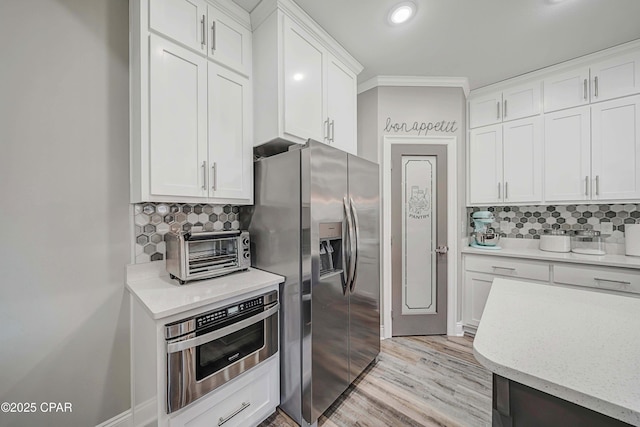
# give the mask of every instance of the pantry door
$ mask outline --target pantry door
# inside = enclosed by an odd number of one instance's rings
[[[447,147],[443,145],[408,145],[394,145],[391,149],[391,233],[392,257],[392,336],[447,334]]]

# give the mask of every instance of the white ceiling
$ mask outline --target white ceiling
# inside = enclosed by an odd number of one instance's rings
[[[390,8],[402,0],[295,0],[306,12],[349,51],[365,67],[358,80],[362,82],[379,75],[437,76],[468,77],[472,89],[636,39],[640,39],[640,0],[484,0],[413,0],[418,6],[417,15],[404,26],[391,27],[386,20]],[[260,0],[233,0],[247,10],[251,11]]]

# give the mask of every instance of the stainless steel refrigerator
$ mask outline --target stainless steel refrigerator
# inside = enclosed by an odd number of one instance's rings
[[[280,316],[281,409],[302,426],[311,425],[332,404],[378,355],[380,349],[379,172],[378,165],[321,143],[311,140],[302,148],[259,159],[255,164],[255,204],[245,218],[251,235],[253,266],[286,276],[286,280],[280,290],[281,309]]]

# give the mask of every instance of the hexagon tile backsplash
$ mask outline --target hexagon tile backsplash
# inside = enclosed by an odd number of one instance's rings
[[[188,231],[194,226],[200,226],[206,231],[239,230],[238,207],[229,205],[185,204],[167,203],[144,203],[134,205],[135,253],[135,263],[164,260],[165,254],[165,247],[164,236],[169,230],[177,231],[181,230]]]
[[[488,210],[493,212],[496,219],[493,226],[498,228],[503,237],[512,238],[538,239],[544,229],[548,228],[569,230],[590,229],[601,230],[601,223],[612,223],[614,232],[604,238],[606,243],[624,243],[624,236],[625,224],[640,224],[640,204],[591,204],[584,205],[531,206],[467,208],[470,227],[469,234],[473,231],[472,213],[481,210]]]

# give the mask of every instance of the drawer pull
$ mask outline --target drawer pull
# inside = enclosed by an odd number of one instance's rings
[[[498,266],[492,266],[493,269],[500,269],[515,272],[516,270],[515,268],[511,268]]]
[[[233,413],[226,417],[220,417],[218,422],[218,426],[221,426],[230,420],[241,412],[246,409],[250,406],[250,402],[243,402],[240,408],[233,412]]]
[[[624,285],[626,286],[631,285],[631,282],[615,280],[599,278],[595,278],[593,279],[597,282],[606,282]]]

